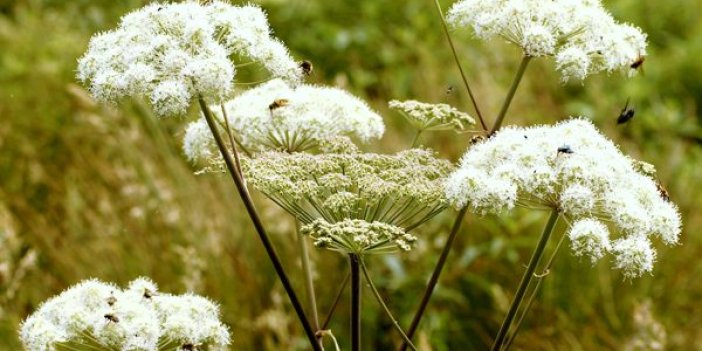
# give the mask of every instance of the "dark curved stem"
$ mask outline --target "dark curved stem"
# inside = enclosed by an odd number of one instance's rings
[[[329,324],[340,301],[344,291],[350,279],[350,273],[347,274],[342,282],[333,302],[331,307],[324,321],[320,327],[322,331],[323,330],[327,329]]]
[[[527,268],[522,277],[516,293],[511,303],[510,307],[492,346],[491,351],[497,351],[501,350],[508,332],[516,314],[524,298],[525,293],[533,277],[538,264],[543,254],[554,227],[559,216],[558,210],[553,210],[528,264]]]
[[[453,56],[460,73],[462,80],[471,100],[473,106],[475,110],[482,127],[483,131],[488,131],[488,128],[478,106],[477,102],[474,96],[462,67],[456,51],[455,47],[451,38],[450,33],[441,8],[440,4],[438,0],[434,0],[435,6],[439,15],[445,35],[452,51]]]
[[[253,223],[257,233],[274,268],[294,308],[306,334],[312,346],[315,351],[323,351],[316,338],[313,330],[301,304],[284,270],[280,260],[263,226],[259,216],[248,191],[244,185],[243,176],[238,172],[236,163],[227,149],[223,139],[217,129],[217,125],[216,121],[203,98],[199,96],[198,101],[206,120],[224,160],[225,164],[237,188],[239,194]]]
[[[525,71],[531,59],[531,56],[525,55],[522,60],[506,97],[503,103],[500,111],[490,132],[491,135],[496,132],[501,126],[508,109],[519,85],[523,77]]]
[[[354,254],[350,254],[351,276],[351,351],[361,351],[361,293],[360,272],[360,258]]]
[[[436,266],[426,287],[419,306],[412,321],[410,326],[407,330],[407,337],[411,340],[415,333],[422,318],[432,294],[437,284],[456,236],[459,230],[468,207],[464,207],[459,211],[445,245],[442,251]],[[403,342],[399,349],[401,351],[405,351],[409,345],[407,342]]]

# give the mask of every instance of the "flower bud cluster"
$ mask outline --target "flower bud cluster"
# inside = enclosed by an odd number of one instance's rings
[[[260,8],[253,6],[233,6],[226,2],[214,0],[203,6],[197,1],[187,1],[180,3],[153,3],[124,16],[116,29],[96,35],[91,40],[87,51],[78,63],[78,78],[89,87],[91,94],[97,99],[104,102],[114,102],[126,97],[144,96],[151,100],[156,115],[163,116],[183,114],[193,98],[200,94],[211,100],[220,101],[230,93],[235,75],[235,66],[230,57],[234,55],[248,58],[263,65],[273,76],[285,79],[292,83],[298,83],[302,78],[302,69],[290,56],[286,47],[279,41],[271,37],[266,15]]]
[[[356,254],[393,252],[399,249],[403,251],[410,251],[417,238],[399,227],[389,224],[377,221],[370,222],[358,219],[346,219],[334,223],[330,223],[321,218],[301,227],[301,233],[313,237],[315,246],[345,253],[352,253]]]
[[[550,126],[538,126],[529,128],[513,127],[505,128],[490,138],[471,147],[463,157],[457,170],[449,176],[446,186],[446,196],[455,207],[469,206],[473,211],[480,213],[495,213],[519,205],[531,208],[546,208],[559,210],[572,222],[569,234],[576,255],[588,255],[595,261],[607,252],[615,254],[615,266],[622,269],[627,277],[634,277],[651,271],[656,256],[649,238],[656,236],[669,245],[677,243],[681,228],[680,215],[677,208],[660,190],[660,185],[648,175],[640,172],[641,164],[624,155],[588,121],[583,119],[573,119]],[[611,241],[607,223],[622,233],[622,237]]]
[[[620,69],[632,75],[640,63],[636,64],[646,53],[646,35],[638,28],[628,24],[618,23],[598,0],[461,0],[454,4],[448,13],[447,20],[453,27],[470,27],[480,39],[503,38],[522,48],[525,55],[534,57],[541,56],[555,56],[556,67],[565,80],[573,79],[582,80],[588,75],[604,71],[611,72]]]
[[[450,162],[437,159],[431,151],[423,149],[413,149],[400,152],[394,155],[384,155],[360,152],[346,137],[321,143],[321,154],[273,152],[265,152],[252,159],[244,159],[243,167],[249,183],[299,219],[304,224],[309,224],[320,218],[330,225],[347,220],[364,220],[370,228],[376,228],[377,223],[385,223],[395,227],[412,229],[439,213],[447,206],[442,187],[446,176],[452,169]],[[359,222],[344,222],[343,227],[357,226]],[[403,251],[407,247],[394,240]],[[350,246],[348,250],[357,250],[357,246]]]
[[[464,131],[477,123],[469,114],[462,112],[447,104],[432,104],[411,100],[403,101],[393,100],[389,102],[389,107],[398,111],[404,116],[413,127],[420,131],[430,131],[447,130]]]
[[[81,350],[86,349],[133,351],[156,351],[193,349],[224,350],[230,339],[228,328],[220,322],[218,306],[206,298],[190,294],[177,296],[158,292],[156,285],[147,278],[139,278],[130,283],[129,287],[123,290],[115,285],[94,280],[84,281],[45,302],[21,324],[20,337],[27,351]]]

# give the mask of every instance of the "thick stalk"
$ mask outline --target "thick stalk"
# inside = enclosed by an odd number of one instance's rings
[[[360,272],[360,258],[354,254],[350,254],[351,276],[351,351],[361,351],[361,295]]]
[[[520,283],[506,315],[496,337],[491,349],[493,351],[499,351],[503,344],[517,312],[523,300],[526,291],[534,275],[534,273],[543,254],[554,227],[559,216],[559,211],[554,209],[550,216],[542,234],[532,255],[526,270],[523,275]]]
[[[536,280],[535,285],[528,299],[526,304],[522,309],[520,316],[516,322],[512,331],[504,345],[503,350],[509,350],[519,331],[522,323],[526,315],[530,309],[539,291],[541,284],[545,278],[549,274],[556,256],[566,236],[564,233],[559,241],[546,264],[540,274],[536,274]]]
[[[483,130],[487,132],[488,128],[480,111],[475,98],[470,87],[465,74],[462,67],[456,51],[455,47],[451,38],[449,30],[442,11],[441,6],[438,0],[434,0],[435,6],[441,20],[442,26],[446,37],[449,44],[455,61],[460,73],[462,80],[471,100],[473,106],[480,122]]]
[[[432,294],[437,284],[451,248],[467,210],[467,207],[463,207],[459,212],[454,222],[453,226],[442,251],[436,266],[426,287],[419,306],[407,331],[407,337],[411,340],[415,333],[422,318]],[[403,342],[399,349],[401,351],[405,351],[409,345],[407,342]]]
[[[371,278],[364,261],[362,259],[360,262],[362,271],[373,293],[377,300],[388,316],[392,322],[397,331],[400,333],[403,338],[404,342],[408,344],[413,351],[417,351],[416,347],[413,344],[409,338],[405,333],[385,303],[376,287]]]
[[[491,135],[496,132],[501,126],[505,116],[517,89],[523,77],[525,71],[531,59],[531,56],[525,55],[523,57],[519,67],[504,102],[503,103],[500,111],[490,132]]]
[[[303,327],[305,333],[315,351],[323,351],[317,340],[315,334],[304,312],[304,310],[284,270],[280,260],[264,228],[253,203],[253,201],[244,185],[242,175],[237,171],[236,164],[226,147],[224,141],[218,131],[216,122],[212,114],[201,95],[198,99],[200,107],[221,153],[227,168],[237,188],[239,194],[250,218],[270,260],[292,304]]]
[[[296,225],[298,237],[298,240],[300,248],[301,260],[305,282],[307,301],[312,314],[312,320],[313,326],[316,331],[320,331],[319,319],[316,298],[312,273],[312,268],[310,262],[308,244],[299,229],[299,223],[296,219]]]

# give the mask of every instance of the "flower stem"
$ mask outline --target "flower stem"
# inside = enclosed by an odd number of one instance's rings
[[[442,11],[441,6],[438,0],[434,0],[435,6],[441,20],[442,26],[446,37],[449,44],[455,61],[460,73],[462,80],[471,100],[473,106],[475,110],[482,127],[485,132],[488,128],[480,111],[475,98],[470,87],[465,74],[462,67],[456,51],[455,47],[451,38],[449,30]]]
[[[227,149],[223,139],[218,131],[216,122],[212,114],[202,96],[198,96],[198,102],[231,176],[237,188],[239,194],[254,225],[255,229],[276,272],[295,310],[305,332],[312,346],[315,351],[323,351],[317,340],[313,330],[301,304],[284,270],[280,260],[263,226],[259,216],[248,191],[244,186],[243,175],[237,171],[236,163]]]
[[[491,351],[499,351],[502,347],[515,316],[524,298],[525,293],[529,284],[534,276],[534,272],[543,254],[551,234],[559,216],[559,211],[554,209],[551,214],[529,262],[527,268],[522,277],[519,285],[506,316],[499,330],[491,349]]]
[[[400,333],[403,338],[405,343],[409,345],[412,350],[417,351],[416,347],[413,344],[394,317],[382,298],[371,278],[364,261],[361,258],[360,264],[362,271],[373,293],[380,304],[392,322],[397,331]]]
[[[344,291],[350,279],[350,272],[346,274],[346,276],[341,284],[330,309],[324,321],[321,326],[321,330],[326,330],[329,324],[340,301]]]
[[[354,254],[350,254],[351,276],[351,351],[361,351],[361,295],[360,272],[359,268],[360,264],[360,258]]]
[[[422,130],[420,129],[418,129],[415,135],[411,144],[410,148],[413,148],[417,146],[417,143],[422,132]]]
[[[547,275],[550,274],[550,269],[552,268],[554,260],[566,236],[567,235],[563,234],[557,244],[549,259],[540,274],[536,274],[536,280],[534,288],[531,292],[526,304],[522,310],[519,318],[514,326],[513,330],[504,344],[503,350],[508,350],[516,337],[523,321],[526,315],[530,309],[539,291],[541,284]]]
[[[504,101],[500,111],[492,128],[490,134],[495,133],[501,126],[505,116],[513,98],[518,87],[522,79],[526,69],[531,59],[532,56],[524,55],[521,62],[519,67],[516,73],[511,86]]]
[[[312,313],[312,320],[313,326],[316,331],[320,331],[319,319],[315,292],[311,266],[310,261],[308,244],[305,239],[306,239],[301,233],[299,229],[299,221],[296,220],[296,226],[300,250],[301,260],[305,282],[306,294],[308,301],[309,307]]]
[[[454,222],[453,226],[434,270],[426,287],[419,306],[415,314],[410,326],[407,331],[407,335],[410,340],[414,335],[426,309],[431,296],[437,284],[451,248],[467,210],[467,207],[463,207],[459,212]],[[406,341],[399,348],[400,351],[405,351],[409,345]]]

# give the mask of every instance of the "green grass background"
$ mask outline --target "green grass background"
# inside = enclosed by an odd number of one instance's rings
[[[140,275],[151,276],[164,291],[179,292],[191,289],[221,302],[223,318],[232,328],[234,350],[304,350],[306,342],[230,181],[224,176],[196,176],[179,149],[184,123],[195,117],[155,119],[144,102],[132,101],[111,109],[96,105],[74,81],[75,65],[93,33],[114,27],[121,15],[146,3],[138,0],[0,0],[0,350],[19,350],[18,325],[42,301],[81,280],[94,277],[123,284]],[[605,3],[618,19],[635,23],[649,34],[650,46],[644,74],[628,80],[618,74],[593,76],[581,84],[561,84],[550,59],[537,59],[529,68],[507,118],[507,124],[553,123],[570,115],[587,115],[628,153],[654,164],[685,219],[681,246],[661,247],[653,275],[625,282],[606,259],[594,267],[562,250],[514,347],[521,350],[624,350],[632,337],[643,331],[631,315],[650,300],[653,318],[665,328],[668,350],[702,350],[702,264],[701,214],[702,140],[699,112],[702,101],[702,2],[695,0],[610,0]],[[412,99],[449,103],[472,112],[448,49],[431,0],[386,1],[302,0],[261,0],[277,36],[286,42],[297,57],[314,62],[313,82],[338,85],[366,98],[385,118],[389,133],[369,150],[388,152],[406,148],[412,137],[410,128],[385,106],[389,99]],[[418,343],[423,350],[486,350],[497,329],[547,214],[516,211],[499,217],[468,216],[421,329]],[[449,210],[419,230],[420,247],[407,255],[369,259],[374,278],[404,326],[408,323],[455,214]],[[499,41],[486,43],[471,39],[470,32],[453,33],[462,61],[485,115],[495,116],[520,59],[518,50]],[[255,200],[294,281],[302,293],[302,278],[291,219],[259,194]],[[367,290],[363,314],[365,349],[390,351],[399,339]],[[327,252],[314,251],[320,310],[324,313],[348,267],[343,257]],[[423,135],[422,141],[455,161],[469,143],[466,134],[439,133]],[[343,305],[330,328],[347,349],[347,309]],[[617,128],[615,118],[628,97],[637,110],[633,123]]]

